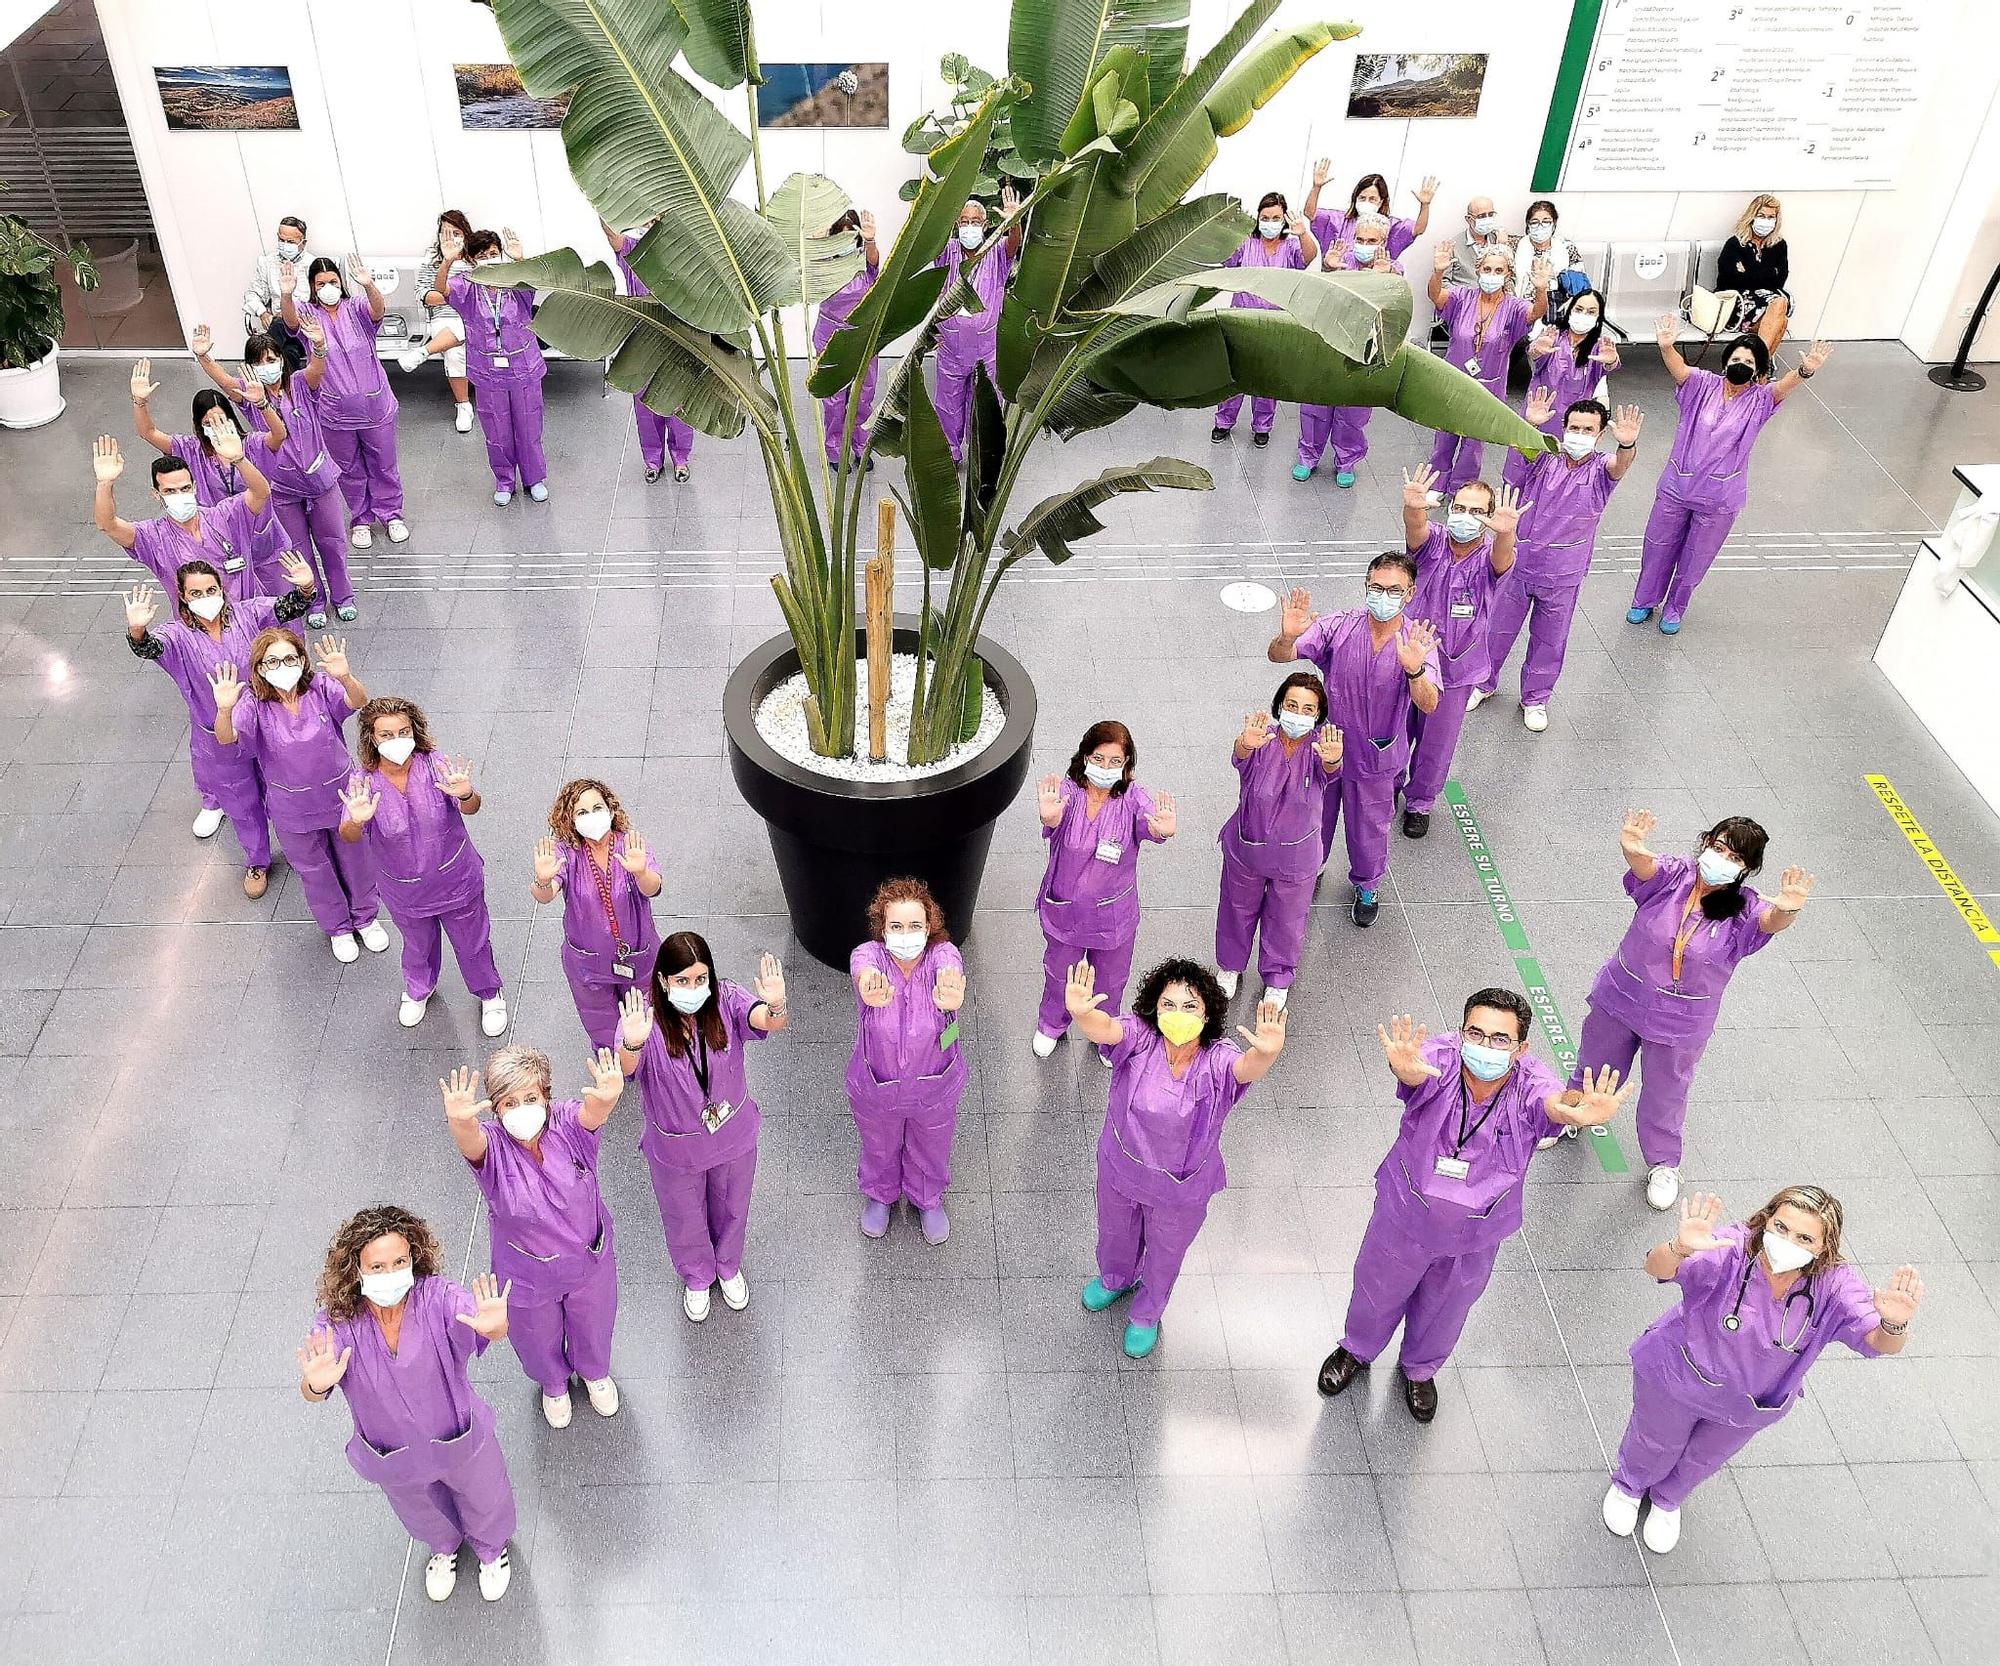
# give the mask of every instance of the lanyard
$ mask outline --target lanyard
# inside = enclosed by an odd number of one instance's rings
[[[1469,1089],[1461,1075],[1459,1084],[1460,1094],[1460,1108],[1458,1124],[1458,1136],[1452,1152],[1453,1159],[1459,1158],[1464,1148],[1483,1128],[1492,1115],[1505,1091],[1505,1084],[1488,1102],[1478,1121],[1472,1125],[1469,1132],[1466,1126],[1471,1104]]]
[[[583,852],[589,870],[602,904],[617,958],[622,961],[629,952],[616,917],[610,864],[614,857],[608,848],[606,870],[601,872],[589,847],[585,846]]]
[[[693,1043],[689,1051],[690,1064],[700,1089],[705,1107],[709,1102],[710,1069],[708,1049],[701,1026],[698,1020],[693,1023]]]
[[[496,288],[487,287],[483,292],[484,303],[491,319],[495,340],[496,349],[500,346],[503,318],[506,302],[506,293]]]
[[[1701,919],[1695,918],[1692,924],[1688,923],[1695,914],[1697,899],[1696,891],[1691,888],[1687,904],[1672,941],[1671,968],[1673,982],[1677,985],[1681,982],[1683,958],[1685,949],[1700,927]]]

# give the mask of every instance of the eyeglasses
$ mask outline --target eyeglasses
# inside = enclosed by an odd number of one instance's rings
[[[1101,769],[1112,770],[1122,770],[1126,764],[1123,755],[1107,755],[1100,753],[1093,753],[1087,758],[1087,762]]]
[[[1461,1032],[1462,1038],[1475,1044],[1511,1049],[1519,1044],[1520,1038],[1510,1034],[1490,1034],[1471,1026],[1465,1026]]]
[[[298,668],[304,666],[304,660],[296,655],[288,655],[281,657],[271,657],[260,662],[260,668],[267,673],[271,671]]]
[[[1371,597],[1383,597],[1406,601],[1414,592],[1408,589],[1381,586],[1370,584],[1366,586],[1366,594]]]

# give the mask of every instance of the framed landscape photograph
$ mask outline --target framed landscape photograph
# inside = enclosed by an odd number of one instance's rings
[[[300,127],[288,67],[193,65],[154,68],[154,74],[169,131],[229,131],[296,130]]]
[[[758,125],[762,128],[886,128],[888,124],[888,64],[881,62],[821,63],[765,63],[761,65],[766,80],[757,90]]]
[[[1489,55],[1479,54],[1357,54],[1346,115],[1352,119],[1467,119],[1477,114]]]
[[[462,130],[501,131],[560,128],[567,111],[568,97],[541,99],[526,93],[515,65],[504,63],[453,64]]]

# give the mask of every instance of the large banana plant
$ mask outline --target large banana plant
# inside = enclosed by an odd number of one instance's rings
[[[1374,275],[1238,270],[1223,265],[1253,226],[1235,198],[1187,195],[1233,136],[1324,46],[1359,32],[1349,23],[1310,23],[1262,34],[1280,0],[1252,0],[1209,51],[1187,62],[1188,0],[1013,0],[1006,76],[984,87],[959,129],[929,152],[907,216],[867,294],[812,364],[806,389],[819,399],[855,386],[881,352],[906,343],[883,385],[865,452],[902,458],[901,501],[922,561],[923,625],[910,760],[935,761],[976,724],[985,680],[973,649],[1000,579],[1031,555],[1059,564],[1102,525],[1094,510],[1121,493],[1213,487],[1204,469],[1167,456],[1106,470],[1011,517],[1013,490],[1035,442],[1103,427],[1140,406],[1196,407],[1242,392],[1303,402],[1387,407],[1415,423],[1530,450],[1550,442],[1472,380],[1407,343],[1411,296],[1401,281]],[[855,637],[863,462],[850,460],[854,399],[838,464],[826,464],[811,408],[800,409],[789,375],[783,309],[824,299],[855,273],[858,255],[822,234],[850,200],[832,180],[797,174],[767,192],[753,103],[760,76],[749,0],[492,0],[504,39],[529,93],[571,98],[562,131],[571,170],[591,204],[612,225],[650,224],[630,258],[650,297],[620,297],[609,269],[567,251],[481,270],[480,281],[545,290],[535,329],[569,356],[607,359],[610,383],[720,438],[751,431],[765,463],[784,559],[772,582],[808,684],[811,744],[824,757],[851,755],[855,732]],[[997,376],[976,375],[962,470],[955,465],[921,371],[941,319],[981,303],[937,263],[965,200],[977,193],[997,130],[1034,185],[976,258],[991,258],[1006,232],[1021,230],[1018,264],[998,316]],[[731,123],[678,65],[717,88],[744,91],[744,128]],[[1236,294],[1256,296],[1276,310],[1228,307]],[[752,200],[734,196],[747,166]]]

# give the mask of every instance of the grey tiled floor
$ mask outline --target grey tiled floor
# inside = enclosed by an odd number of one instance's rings
[[[1885,772],[1988,906],[2000,899],[2000,829],[1868,661],[1915,536],[1950,507],[1950,465],[2000,455],[2000,402],[1938,392],[1898,348],[1849,345],[1766,433],[1741,533],[1675,642],[1622,623],[1637,540],[1671,422],[1664,378],[1641,350],[1617,390],[1651,413],[1641,460],[1615,499],[1549,733],[1527,736],[1505,698],[1472,717],[1457,767],[1569,1020],[1624,917],[1615,832],[1626,804],[1650,804],[1670,845],[1741,809],[1822,879],[1806,921],[1743,972],[1696,1088],[1687,1176],[1747,1210],[1779,1180],[1818,1179],[1844,1197],[1864,1270],[1916,1258],[1932,1293],[1907,1359],[1825,1362],[1801,1408],[1693,1500],[1681,1549],[1661,1560],[1607,1537],[1595,1512],[1629,1396],[1624,1347],[1663,1301],[1637,1264],[1661,1222],[1573,1146],[1538,1164],[1527,1217],[1443,1379],[1439,1421],[1416,1430],[1387,1373],[1329,1405],[1310,1380],[1336,1333],[1392,1101],[1371,1028],[1391,1010],[1447,1022],[1465,991],[1513,972],[1450,828],[1396,850],[1379,926],[1356,934],[1331,883],[1316,917],[1285,1058],[1229,1125],[1230,1173],[1147,1363],[1134,1367],[1075,1297],[1091,1266],[1091,1157],[1104,1073],[1068,1048],[1038,1067],[1025,1048],[1037,974],[1035,820],[1024,800],[999,831],[970,961],[975,1074],[962,1105],[950,1245],[860,1239],[841,1069],[853,1024],[845,980],[790,952],[798,1025],[754,1061],[767,1121],[750,1242],[751,1308],[684,1323],[625,1107],[612,1124],[606,1186],[627,1246],[615,1361],[626,1409],[552,1434],[505,1347],[484,1363],[521,1501],[515,1585],[504,1604],[432,1606],[388,1508],[345,1467],[343,1416],[298,1401],[292,1358],[329,1228],[358,1204],[390,1194],[428,1214],[462,1265],[485,1266],[484,1220],[439,1118],[434,1079],[484,1051],[456,972],[419,1030],[397,1028],[392,963],[334,964],[287,873],[256,906],[241,898],[229,836],[197,846],[178,703],[118,642],[124,562],[88,525],[88,437],[127,423],[123,365],[65,364],[70,413],[52,429],[0,437],[9,501],[0,544],[0,1657],[26,1662],[857,1661],[1704,1661],[1742,1650],[1813,1661],[1993,1659],[2000,1468],[2000,979],[1862,782]],[[726,665],[774,628],[769,520],[749,450],[701,442],[690,486],[643,484],[625,406],[572,365],[551,377],[552,502],[490,509],[477,438],[452,434],[438,387],[405,397],[402,442],[416,541],[362,558],[353,662],[372,688],[421,700],[443,744],[473,756],[488,806],[476,823],[516,1025],[578,1082],[583,1042],[557,964],[556,920],[527,901],[525,855],[557,781],[587,768],[615,782],[665,861],[663,917],[708,931],[728,972],[790,944],[761,831],[728,782],[715,712]],[[1039,681],[1038,769],[1055,766],[1094,716],[1133,721],[1145,780],[1181,794],[1183,833],[1145,861],[1141,957],[1208,948],[1232,731],[1274,682],[1260,652],[1272,619],[1226,613],[1216,591],[1242,572],[1355,596],[1360,552],[1396,541],[1396,479],[1424,439],[1388,416],[1356,490],[1289,481],[1290,412],[1269,452],[1209,447],[1203,413],[1146,417],[1044,456],[1024,498],[1159,450],[1214,466],[1215,495],[1115,502],[1090,552],[1006,590],[992,625]],[[164,411],[194,387],[171,366]]]

